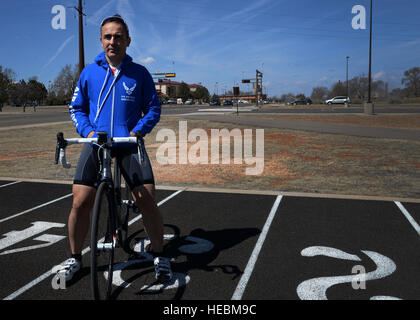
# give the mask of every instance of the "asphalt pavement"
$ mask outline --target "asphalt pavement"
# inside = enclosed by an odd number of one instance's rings
[[[203,191],[159,189],[157,195],[160,209],[164,217],[167,255],[171,258],[175,276],[173,281],[164,285],[155,283],[152,263],[147,255],[131,256],[117,249],[112,298],[118,300],[177,301],[202,301],[319,300],[420,299],[418,264],[420,260],[420,201],[412,200],[406,202],[359,199],[321,198],[313,195],[303,196],[283,195],[279,193],[255,194],[248,192]],[[54,287],[51,269],[66,259],[69,254],[67,228],[67,220],[72,200],[71,185],[34,182],[0,181],[0,200],[2,204],[0,216],[0,298],[8,300],[88,300],[92,298],[90,287],[90,252],[87,239],[84,247],[83,266],[78,276],[63,288]],[[130,228],[133,247],[140,253],[146,237],[141,221],[134,216]]]

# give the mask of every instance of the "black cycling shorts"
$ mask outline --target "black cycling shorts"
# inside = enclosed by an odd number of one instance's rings
[[[143,150],[145,157],[145,162],[143,166],[140,164],[137,145],[135,146],[126,148],[120,147],[111,149],[111,156],[117,161],[123,176],[130,189],[147,184],[155,184],[154,177],[150,161],[144,146],[143,145]],[[73,183],[90,186],[97,188],[100,182],[98,152],[98,147],[86,143],[83,148],[77,165]]]

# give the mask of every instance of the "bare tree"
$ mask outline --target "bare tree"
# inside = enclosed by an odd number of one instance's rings
[[[420,95],[420,68],[418,67],[414,67],[404,72],[404,78],[402,78],[402,84],[406,86],[409,90],[415,97],[419,97]]]
[[[62,69],[54,81],[49,88],[49,98],[51,99],[52,96],[55,96],[56,100],[54,102],[57,104],[66,104],[70,103],[74,91],[77,83],[77,66],[72,68],[71,65],[65,65]]]
[[[321,103],[328,99],[329,93],[329,91],[327,87],[316,87],[312,89],[311,100],[318,103]]]

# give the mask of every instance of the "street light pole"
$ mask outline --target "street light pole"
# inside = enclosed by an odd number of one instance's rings
[[[369,52],[369,64],[368,85],[368,100],[365,104],[365,113],[370,114],[370,115],[374,114],[374,106],[371,100],[371,81],[372,55],[372,35],[373,15],[373,0],[370,0],[370,31]]]
[[[371,0],[370,3],[370,34],[369,53],[369,80],[368,99],[368,103],[371,103],[371,74],[372,56],[372,15],[372,1],[374,0]]]
[[[347,97],[346,101],[348,99],[349,95],[349,90],[348,75],[348,62],[350,57],[348,56],[346,56],[346,88],[347,86],[346,90],[347,88],[346,92],[347,91],[346,95],[347,93]],[[347,104],[348,107],[348,100],[346,104]]]

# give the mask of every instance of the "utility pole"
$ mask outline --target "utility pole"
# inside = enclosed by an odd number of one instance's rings
[[[372,15],[373,7],[372,0],[370,0],[370,32],[369,53],[369,68],[368,83],[369,81],[368,88],[368,100],[366,104],[365,102],[365,113],[369,114],[373,114],[374,112],[374,108],[373,104],[371,100],[371,77],[372,57],[372,24],[373,24],[372,20],[373,14]]]
[[[256,89],[255,87],[256,93],[256,106],[260,105],[259,104],[259,100],[262,86],[262,80],[263,74],[258,70],[256,70]]]
[[[372,57],[372,0],[370,2],[370,33],[369,52],[369,79],[368,96],[368,103],[371,103],[371,75]]]
[[[79,18],[79,56],[78,73],[78,77],[79,77],[85,65],[84,58],[84,51],[83,30],[83,18],[84,14],[86,16],[83,12],[82,4],[82,0],[78,0],[78,7],[72,7],[78,12]]]

